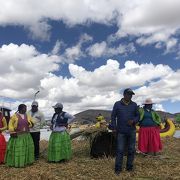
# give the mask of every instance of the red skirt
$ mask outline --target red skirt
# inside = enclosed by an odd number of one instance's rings
[[[161,143],[159,127],[140,127],[139,131],[138,142],[138,148],[141,152],[145,153],[158,152],[161,150],[162,150],[162,143]]]
[[[4,137],[0,132],[0,164],[3,163],[4,163],[4,161],[6,150],[6,142]]]

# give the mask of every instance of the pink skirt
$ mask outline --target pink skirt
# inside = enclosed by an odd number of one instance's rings
[[[0,164],[3,163],[4,163],[4,159],[6,150],[6,142],[4,137],[0,132]]]
[[[159,127],[140,127],[139,131],[138,142],[138,148],[141,152],[145,153],[160,152],[158,151],[162,150],[162,145],[160,137],[160,131]]]

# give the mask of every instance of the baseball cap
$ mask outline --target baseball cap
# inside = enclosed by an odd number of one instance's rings
[[[130,94],[135,95],[135,93],[131,90],[133,89],[128,88],[124,90],[124,94]]]
[[[51,107],[55,108],[63,108],[63,105],[61,103],[57,103],[53,106]]]
[[[38,102],[37,101],[33,101],[31,106],[38,106]]]

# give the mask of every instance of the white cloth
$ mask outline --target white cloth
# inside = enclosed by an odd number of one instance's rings
[[[28,110],[28,114],[32,117],[35,122],[34,121],[34,125],[31,129],[30,127],[30,132],[40,132],[40,129],[42,125],[45,121],[44,114],[38,110],[38,111],[34,113],[30,110],[29,112]]]
[[[18,113],[23,120],[25,118],[25,114],[22,114]]]
[[[66,112],[64,115],[64,118],[67,118],[69,120],[67,122],[68,124],[72,122],[75,118],[76,117]],[[53,127],[53,131],[56,132],[62,132],[66,130],[67,128],[64,126],[59,126],[61,127],[57,126],[55,127]],[[58,114],[56,114],[54,118],[55,119],[57,119]]]

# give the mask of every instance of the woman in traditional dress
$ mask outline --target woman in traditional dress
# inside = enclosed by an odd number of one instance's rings
[[[18,111],[12,116],[9,122],[10,139],[9,139],[6,153],[6,157],[5,161],[8,166],[17,167],[23,167],[27,165],[32,164],[34,161],[34,146],[32,138],[29,132],[29,127],[32,127],[33,125],[33,120],[30,115],[29,117],[26,113],[27,108],[25,104],[20,104],[18,107]]]
[[[138,140],[138,148],[141,152],[146,154],[151,153],[155,154],[154,155],[161,150],[162,150],[162,146],[160,136],[160,129],[161,119],[160,117],[152,108],[153,103],[151,99],[146,99],[144,103],[144,107],[139,109],[140,113],[139,127],[140,125]]]
[[[6,150],[6,142],[3,134],[2,133],[3,131],[7,129],[7,123],[5,117],[4,117],[2,112],[0,110],[0,164],[3,163],[4,163],[4,159]]]
[[[62,111],[63,107],[64,106],[60,103],[58,103],[53,107],[55,111],[55,112],[52,118],[51,125],[52,123],[51,128],[52,132],[50,136],[48,148],[48,161],[51,162],[62,162],[70,159],[72,155],[71,144],[70,136],[67,131],[68,124],[74,120],[72,119],[76,118],[72,115],[66,112]]]

